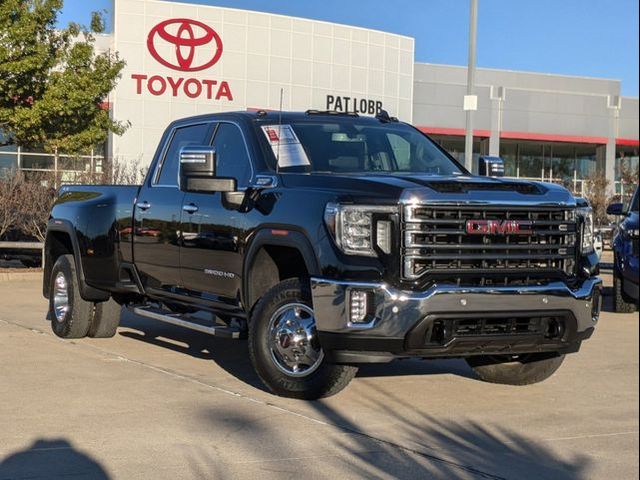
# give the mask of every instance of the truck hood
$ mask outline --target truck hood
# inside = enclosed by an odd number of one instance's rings
[[[573,195],[564,187],[554,184],[503,178],[496,178],[473,176],[446,176],[387,174],[348,175],[342,174],[290,174],[282,175],[283,185],[290,188],[313,188],[334,191],[342,196],[349,196],[354,202],[395,203],[424,203],[469,204],[486,205],[490,204],[576,206],[576,201]]]

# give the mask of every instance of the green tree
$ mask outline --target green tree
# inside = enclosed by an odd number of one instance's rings
[[[12,143],[27,148],[43,148],[47,151],[59,150],[64,153],[83,153],[103,143],[111,132],[121,135],[130,124],[112,119],[104,105],[110,91],[115,87],[125,63],[115,52],[96,54],[94,48],[95,34],[104,31],[104,22],[101,13],[93,13],[90,29],[73,23],[62,29],[56,29],[57,18],[62,5],[62,0],[0,0],[0,139],[6,144]]]

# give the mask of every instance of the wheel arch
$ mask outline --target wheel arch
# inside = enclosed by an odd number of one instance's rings
[[[256,232],[246,252],[243,271],[242,300],[248,315],[257,302],[265,292],[278,283],[288,278],[307,277],[319,274],[319,264],[310,240],[304,233],[298,231],[283,229],[264,228]]]
[[[107,301],[110,297],[110,293],[90,286],[86,283],[81,256],[80,246],[73,225],[67,220],[51,219],[48,224],[45,242],[45,246],[43,272],[43,296],[49,299],[50,276],[52,268],[59,256],[66,254],[73,255],[75,263],[75,268],[80,294],[83,299],[89,301]]]

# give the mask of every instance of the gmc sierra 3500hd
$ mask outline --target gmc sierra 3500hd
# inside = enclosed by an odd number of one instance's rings
[[[242,112],[204,115],[173,122],[165,131],[142,186],[66,186],[61,188],[48,225],[43,293],[50,301],[49,317],[55,334],[67,338],[114,336],[123,306],[142,316],[213,334],[238,338],[247,334],[250,359],[263,382],[277,395],[312,399],[337,393],[355,376],[358,364],[405,358],[463,357],[483,381],[522,385],[543,381],[557,370],[566,354],[575,352],[593,332],[599,316],[601,282],[597,277],[597,258],[592,245],[592,221],[589,206],[558,185],[473,176],[422,132],[382,112],[375,118],[311,110],[303,113]]]

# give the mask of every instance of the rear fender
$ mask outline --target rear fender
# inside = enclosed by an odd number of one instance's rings
[[[69,220],[51,219],[48,224],[46,240],[45,241],[45,255],[43,281],[43,294],[45,298],[49,298],[50,276],[53,265],[57,257],[53,249],[53,242],[50,235],[54,232],[62,232],[68,239],[72,251],[68,252],[74,256],[76,269],[77,281],[81,297],[87,301],[107,301],[110,297],[110,293],[106,291],[94,288],[86,283],[80,248],[75,229]]]

